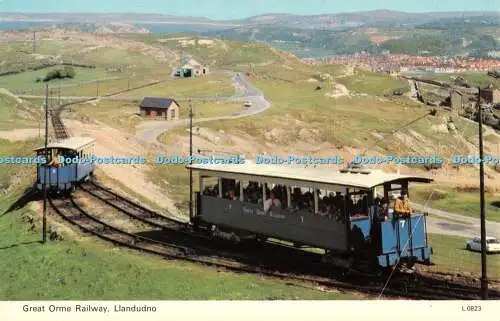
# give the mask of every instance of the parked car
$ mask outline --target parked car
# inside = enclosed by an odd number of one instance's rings
[[[500,241],[497,239],[493,237],[486,237],[486,252],[489,253],[500,253]],[[466,244],[466,249],[472,251],[481,251],[481,237],[474,237],[473,239],[468,241]]]
[[[252,103],[248,101],[247,100],[244,104],[245,107],[251,107],[252,105]]]

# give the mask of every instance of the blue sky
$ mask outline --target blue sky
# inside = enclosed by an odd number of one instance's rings
[[[141,12],[160,13],[173,15],[206,17],[213,19],[227,19],[242,18],[265,13],[279,13],[312,14],[348,12],[381,9],[386,9],[410,12],[448,11],[487,11],[500,10],[500,0],[475,0],[471,1],[457,0],[420,0],[416,1],[404,0],[352,0],[348,1],[336,0],[204,0],[93,0],[0,0],[0,12]]]

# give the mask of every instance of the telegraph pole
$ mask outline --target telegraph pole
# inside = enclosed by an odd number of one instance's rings
[[[32,47],[33,53],[36,53],[36,31],[34,31],[33,34]]]
[[[45,111],[45,150],[44,148],[45,160],[44,174],[43,176],[44,180],[43,189],[43,207],[42,228],[42,243],[45,244],[46,242],[46,227],[47,205],[47,177],[48,167],[46,166],[48,162],[48,94],[49,96],[48,83],[45,88],[45,105],[44,103]]]
[[[190,157],[189,162],[190,166],[192,164],[193,148],[192,150],[193,145],[192,141],[193,129],[193,111],[191,99],[189,101],[189,114],[190,120],[189,127],[190,125],[189,138],[189,153]],[[189,172],[189,213],[190,221],[193,217],[193,183],[192,174],[192,170],[190,167]]]
[[[486,248],[486,224],[485,201],[484,174],[483,151],[483,138],[482,125],[483,121],[482,116],[482,108],[480,100],[481,98],[481,89],[482,88],[478,87],[478,98],[477,102],[479,122],[479,141],[480,171],[480,212],[481,234],[481,260],[482,276],[481,281],[482,297],[483,301],[488,299],[488,286],[487,271]]]

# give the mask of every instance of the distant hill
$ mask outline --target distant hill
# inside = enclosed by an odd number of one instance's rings
[[[267,24],[284,27],[292,27],[309,29],[338,28],[366,26],[412,26],[432,21],[443,19],[457,18],[486,17],[500,19],[500,12],[439,12],[417,13],[410,13],[387,10],[375,10],[373,11],[331,14],[310,15],[273,14],[259,15],[243,20],[245,24],[256,25]]]
[[[488,53],[500,50],[500,20],[492,16],[491,17],[452,18],[431,21],[413,26],[385,27],[361,26],[330,29],[303,29],[295,27],[285,27],[272,24],[265,24],[213,31],[204,34],[223,39],[263,42],[284,50],[288,50],[301,57],[319,57],[327,55],[352,54],[363,51],[373,54],[380,54],[384,52],[397,53],[403,53],[413,55],[467,55],[475,57],[486,57]]]

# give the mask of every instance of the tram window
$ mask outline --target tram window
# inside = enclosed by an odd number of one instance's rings
[[[271,187],[269,195],[271,193],[273,193],[276,199],[277,198],[281,204],[281,208],[286,208],[287,206],[287,195],[286,186],[274,184],[268,187]],[[266,199],[267,199],[271,196],[266,194]]]
[[[350,216],[364,216],[368,215],[369,202],[368,201],[368,191],[355,191],[348,196],[347,203],[347,209]]]
[[[236,181],[233,179],[227,179],[223,178],[221,179],[222,189],[222,194],[224,198],[227,198],[229,196],[229,192],[230,190],[234,190],[236,186]]]
[[[303,188],[296,186],[290,186],[291,190],[291,202],[292,208],[299,211],[304,210],[314,211],[314,197],[312,193],[309,188]]]
[[[257,182],[249,181],[248,184],[244,184],[244,196],[245,202],[251,203],[254,204],[259,204],[259,200],[261,200],[262,196],[262,185]]]
[[[235,200],[239,199],[240,193],[240,182],[236,180],[224,180],[223,178],[223,197],[227,199]]]
[[[206,196],[218,197],[219,193],[218,186],[218,178],[216,177],[204,177],[203,180],[203,189],[202,194]]]

